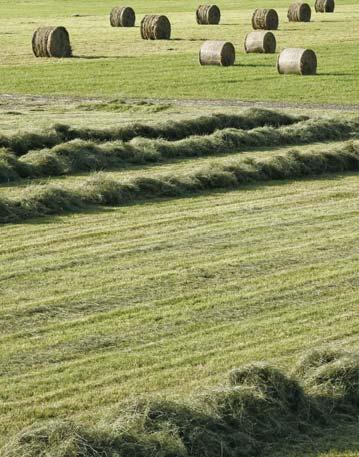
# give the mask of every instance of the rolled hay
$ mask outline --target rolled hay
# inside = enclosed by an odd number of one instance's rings
[[[53,57],[60,58],[72,56],[72,52],[69,35],[67,31],[64,27],[55,27],[47,26],[45,27],[39,27],[34,33],[32,39],[32,46],[33,52],[36,57]]]
[[[317,12],[326,13],[330,13],[334,12],[335,6],[335,0],[316,0],[315,5],[315,11]]]
[[[288,10],[287,17],[290,22],[309,22],[311,18],[311,8],[308,3],[297,2],[290,5]]]
[[[257,30],[259,31],[253,31],[247,34],[245,38],[244,47],[246,53],[275,53],[276,49],[276,39],[273,33],[269,31]]]
[[[111,10],[110,17],[110,23],[112,27],[134,27],[135,25],[136,18],[135,11],[130,7],[115,7]]]
[[[215,25],[219,24],[221,16],[221,13],[219,7],[215,5],[201,5],[197,8],[196,15],[196,19],[198,24],[203,25]]]
[[[277,63],[277,69],[280,74],[291,74],[308,75],[312,75],[316,74],[317,66],[317,58],[315,52],[309,49],[295,48],[287,48],[282,51],[278,58]]]
[[[232,43],[223,41],[205,41],[201,47],[199,55],[199,60],[201,65],[210,65],[231,66],[235,63],[235,49]]]
[[[265,9],[257,8],[254,12],[252,18],[252,27],[255,29],[274,30],[278,29],[279,21],[278,13],[273,9]]]
[[[141,22],[141,35],[143,39],[152,40],[162,39],[166,40],[170,39],[171,35],[171,24],[169,20],[166,16],[162,15],[146,15]]]

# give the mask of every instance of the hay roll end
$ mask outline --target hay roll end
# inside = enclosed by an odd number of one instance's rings
[[[260,30],[256,30],[251,32],[246,35],[244,44],[244,48],[246,53],[275,53],[276,49],[276,39],[273,33],[269,31]]]
[[[44,27],[39,27],[34,33],[32,39],[32,46],[33,52],[36,57],[43,57],[66,58],[72,57],[72,51],[69,34],[65,27],[61,27],[46,26]]]
[[[146,15],[141,22],[141,38],[148,40],[169,40],[171,37],[171,24],[169,20],[166,16],[160,15]]]
[[[120,7],[115,7],[111,10],[110,17],[110,23],[112,27],[135,27],[136,18],[135,11],[130,7],[124,7],[118,6]]]
[[[219,7],[216,5],[201,5],[197,8],[196,15],[196,20],[199,25],[218,25],[220,22],[221,17],[221,13]]]
[[[225,67],[234,65],[235,61],[235,49],[232,43],[223,41],[205,41],[202,46],[199,53],[199,61],[201,65],[212,65],[225,66]]]
[[[315,75],[317,71],[317,57],[314,51],[309,49],[295,48],[285,48],[278,57],[277,64],[278,73],[283,74],[310,75]]]

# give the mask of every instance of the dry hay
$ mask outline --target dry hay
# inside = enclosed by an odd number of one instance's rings
[[[309,22],[311,19],[311,8],[308,3],[297,2],[290,5],[288,10],[287,17],[290,22]]]
[[[197,10],[196,13],[196,19],[198,24],[203,25],[215,25],[219,24],[221,16],[221,13],[219,8],[215,5],[200,5]]]
[[[254,12],[252,18],[252,27],[255,29],[274,30],[278,29],[279,21],[278,13],[273,9],[265,9],[257,8]]]
[[[278,58],[277,63],[277,69],[280,74],[291,74],[308,75],[312,75],[316,74],[317,66],[317,59],[316,55],[313,51],[309,49],[295,48],[287,48],[282,51]]]
[[[67,31],[64,27],[56,27],[46,26],[44,27],[39,27],[34,33],[32,39],[32,46],[33,52],[36,57],[55,57],[59,58],[72,56],[72,52],[69,35]]]
[[[247,34],[245,38],[244,47],[246,53],[275,53],[276,49],[276,39],[273,33],[269,31],[259,30],[257,31],[253,31]]]
[[[152,40],[162,39],[166,40],[170,39],[171,35],[171,25],[169,20],[166,16],[160,15],[146,15],[141,22],[141,35],[143,39]]]
[[[205,41],[200,50],[199,56],[199,60],[201,65],[210,65],[231,66],[235,63],[235,49],[232,43],[223,41]]]
[[[111,12],[110,15],[110,23],[112,27],[134,27],[135,25],[136,18],[135,11],[130,7],[114,7]]]
[[[330,13],[334,12],[335,6],[335,0],[316,0],[315,5],[315,11],[318,12],[326,13]]]

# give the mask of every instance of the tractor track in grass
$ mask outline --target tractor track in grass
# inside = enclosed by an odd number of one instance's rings
[[[225,108],[233,107],[234,108],[249,108],[254,107],[272,109],[290,109],[313,110],[349,112],[359,112],[359,104],[335,104],[297,103],[281,101],[250,101],[223,99],[176,99],[138,98],[126,98],[121,97],[121,100],[128,103],[145,102],[157,104],[170,104],[176,106],[212,107]],[[59,103],[75,103],[98,102],[108,102],[114,98],[96,97],[89,97],[30,95],[6,94],[0,94],[0,108],[7,109],[9,105],[12,109],[21,108],[25,106],[50,105],[55,105]]]

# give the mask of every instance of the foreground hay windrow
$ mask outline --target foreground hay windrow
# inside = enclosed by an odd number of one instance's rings
[[[324,349],[305,355],[295,373],[291,377],[267,363],[256,363],[240,367],[229,374],[229,380],[221,386],[207,390],[184,403],[156,400],[136,403],[116,414],[102,426],[86,427],[66,421],[55,420],[33,425],[20,432],[10,440],[1,451],[2,457],[36,457],[43,455],[95,457],[101,455],[112,457],[124,456],[153,457],[173,456],[182,457],[246,457],[263,455],[273,447],[285,442],[302,443],[335,424],[356,422],[359,409],[359,354],[330,349]]]

